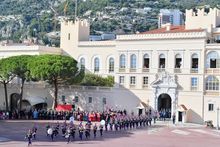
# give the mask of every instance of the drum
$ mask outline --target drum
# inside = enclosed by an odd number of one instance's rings
[[[52,135],[53,131],[52,128],[49,128],[47,132],[49,135]]]
[[[100,124],[104,126],[105,124],[105,120],[101,120]]]

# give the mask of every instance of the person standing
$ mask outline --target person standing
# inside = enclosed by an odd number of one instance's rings
[[[70,134],[72,137],[74,141],[75,137],[76,126],[73,124],[70,129]]]
[[[67,139],[67,143],[68,145],[70,141],[71,131],[69,127],[68,126],[66,133],[65,134],[65,138]]]
[[[79,136],[82,141],[84,128],[83,126],[82,121],[79,125],[79,129],[78,127],[79,131]]]
[[[100,131],[100,135],[102,138],[103,134],[103,125],[100,125],[99,127]]]
[[[33,113],[33,117],[36,121],[38,118],[38,111],[35,109]]]
[[[28,145],[29,147],[32,143],[32,133],[30,129],[29,129],[25,137],[25,139],[28,139]]]
[[[37,127],[35,123],[32,129],[33,138],[36,139]]]
[[[52,142],[54,139],[54,132],[53,127],[50,127],[47,132],[48,135],[50,135]]]
[[[46,132],[47,136],[49,136],[48,131],[50,127],[50,126],[49,122],[46,126]]]
[[[86,139],[89,139],[90,137],[90,129],[88,121],[87,124],[85,126],[85,135]]]
[[[72,124],[74,123],[74,116],[73,115],[69,118],[70,124]]]
[[[93,127],[94,138],[96,138],[97,128],[96,122],[95,125]]]
[[[172,117],[173,123],[174,125],[175,123],[176,117],[175,112]]]

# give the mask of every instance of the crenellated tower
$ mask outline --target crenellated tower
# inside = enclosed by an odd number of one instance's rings
[[[89,41],[90,27],[90,25],[87,20],[78,20],[74,21],[65,21],[61,22],[61,29],[60,42],[60,46],[66,54],[72,55],[75,47],[76,48],[78,46],[78,42],[83,41]]]
[[[220,25],[220,10],[216,8],[203,8],[201,9],[194,9],[186,10],[186,16],[185,25],[186,29],[207,29],[208,32],[211,33],[213,29]]]

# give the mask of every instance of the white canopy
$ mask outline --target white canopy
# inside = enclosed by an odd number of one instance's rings
[[[188,110],[185,105],[182,104],[178,106],[178,111],[181,112],[186,112]]]
[[[140,102],[136,108],[139,109],[143,109],[148,107],[146,103],[142,102]]]
[[[45,98],[44,98],[37,96],[31,96],[27,97],[23,100],[27,100],[31,105],[32,106],[43,103],[47,103],[46,102]]]

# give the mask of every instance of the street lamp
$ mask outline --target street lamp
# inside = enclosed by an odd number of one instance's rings
[[[219,112],[220,108],[218,106],[217,111],[217,125],[216,129],[219,130]]]

